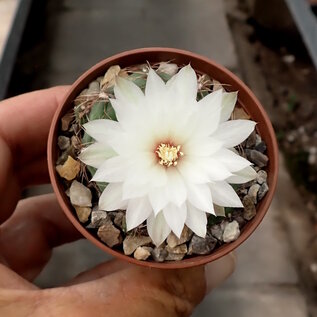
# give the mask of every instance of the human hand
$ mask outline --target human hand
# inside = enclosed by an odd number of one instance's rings
[[[116,260],[100,264],[96,267],[80,274],[66,284],[56,288],[41,290],[30,282],[42,271],[50,258],[54,247],[79,239],[80,235],[64,215],[58,204],[54,195],[46,195],[20,200],[20,192],[27,186],[49,182],[46,159],[46,144],[50,122],[55,110],[69,87],[64,86],[30,93],[0,102],[0,315],[8,317],[29,316],[36,317],[48,314],[53,317],[58,316],[154,316],[189,316],[194,308],[203,298],[206,293],[220,284],[231,274],[234,268],[234,257],[229,255],[209,264],[204,267],[176,270],[162,270],[143,268]]]

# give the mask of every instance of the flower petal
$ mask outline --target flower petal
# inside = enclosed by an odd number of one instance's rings
[[[122,132],[121,128],[119,123],[115,121],[107,119],[96,119],[98,120],[94,120],[90,121],[83,125],[83,127],[86,133],[97,141],[103,144],[108,145],[108,140],[114,137]]]
[[[114,92],[116,99],[128,105],[138,107],[143,104],[144,99],[144,95],[141,89],[135,84],[131,81],[126,79],[119,76],[117,76],[116,79],[116,83],[114,87]]]
[[[123,184],[123,193],[122,195],[123,199],[127,200],[129,199],[141,197],[146,196],[148,192],[148,185],[146,184],[136,184],[133,182],[129,182],[125,181]]]
[[[195,129],[193,132],[193,138],[201,136],[209,136],[215,131],[216,131],[219,125],[220,121],[221,108],[222,96],[223,95],[222,90],[218,90],[209,94],[198,102],[197,107],[198,105],[198,110],[195,115],[192,116],[191,124],[194,125]]]
[[[182,151],[187,154],[185,155],[192,156],[209,156],[215,153],[221,149],[223,145],[223,143],[216,139],[211,137],[203,137],[205,138],[200,137],[199,139],[194,138],[190,138],[188,142],[186,142],[182,147]]]
[[[188,189],[188,201],[195,207],[205,212],[212,213],[212,214],[216,213],[214,211],[212,198],[210,189],[208,185],[204,184],[197,184],[187,183]]]
[[[119,209],[126,209],[127,205],[127,201],[122,200],[122,183],[109,183],[102,193],[99,199],[99,208],[100,210],[109,211],[113,211]]]
[[[92,179],[92,181],[101,182],[123,182],[125,179],[127,171],[128,166],[132,163],[126,158],[125,158],[121,156],[116,156],[114,157],[109,159],[104,162],[98,169]]]
[[[166,187],[164,186],[165,187],[161,187],[153,188],[149,193],[149,199],[153,209],[155,215],[156,215],[168,204],[169,200],[169,196],[168,196],[166,191]]]
[[[221,111],[220,122],[224,122],[228,120],[230,118],[231,114],[234,109],[235,105],[236,105],[238,92],[224,92],[223,95],[221,109],[222,107]]]
[[[203,158],[199,158],[199,163],[202,168],[203,168],[208,177],[209,181],[219,181],[224,180],[232,175],[232,174],[224,164],[218,160],[213,158],[214,157],[201,157]]]
[[[188,100],[193,101],[191,100],[196,100],[197,90],[197,79],[195,71],[193,69],[190,64],[180,69],[180,71],[175,75],[167,82],[166,86],[171,93],[171,96],[177,96],[180,100],[184,101]]]
[[[170,234],[171,230],[166,221],[164,217],[163,212],[159,212],[156,217],[152,213],[147,220],[147,231],[153,242],[157,247],[161,245],[167,237]]]
[[[146,99],[152,102],[156,102],[157,100],[159,104],[162,97],[162,94],[165,94],[167,90],[164,82],[160,76],[151,68],[150,68],[148,73],[147,82],[146,80],[145,95]],[[153,104],[149,105],[152,106],[152,105]]]
[[[128,207],[126,211],[126,221],[127,231],[131,231],[130,230],[135,228],[146,220],[152,213],[152,208],[147,197],[144,197],[140,198],[130,199],[128,203]]]
[[[198,209],[189,203],[187,203],[187,217],[185,222],[188,227],[197,235],[203,238],[205,238],[206,235],[207,219],[206,213],[203,211]]]
[[[210,187],[213,200],[214,203],[220,206],[229,207],[243,207],[239,197],[233,188],[226,181],[222,181],[220,182],[210,183],[209,185]]]
[[[175,205],[176,204],[169,203],[165,208],[164,206],[163,212],[165,219],[168,225],[177,237],[180,238],[184,225],[187,215],[187,207],[185,203],[183,205],[179,206]]]
[[[257,174],[255,170],[250,166],[247,167],[234,173],[235,174],[226,179],[227,182],[233,184],[242,184],[250,181],[256,178],[257,176]]]
[[[251,165],[252,163],[248,161],[248,160],[228,149],[223,148],[213,155],[212,157],[225,165],[230,172],[235,172],[245,168],[246,167]]]
[[[93,144],[82,150],[79,156],[80,160],[87,165],[92,166],[96,168],[100,167],[104,161],[116,155],[117,155],[113,149],[109,146],[97,142]]]
[[[182,177],[176,168],[168,168],[166,172],[168,179],[167,178],[166,190],[167,194],[169,197],[169,201],[173,202],[174,203],[178,206],[179,206],[184,203],[187,197],[187,191]]]
[[[238,119],[240,120],[232,120],[221,123],[219,127],[212,136],[223,142],[225,147],[228,148],[233,147],[239,144],[245,140],[251,133],[253,131],[256,124],[254,121],[248,120],[244,120]]]

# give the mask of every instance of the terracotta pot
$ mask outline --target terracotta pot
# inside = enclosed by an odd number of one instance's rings
[[[88,239],[98,247],[108,253],[120,259],[143,266],[161,268],[181,268],[197,266],[213,261],[223,256],[232,251],[236,248],[250,236],[260,223],[265,215],[271,203],[276,186],[278,170],[278,149],[273,129],[270,121],[262,106],[247,86],[237,77],[228,70],[209,59],[187,51],[169,48],[144,48],[125,52],[108,58],[102,61],[83,74],[71,87],[68,93],[58,108],[53,119],[50,130],[48,142],[48,162],[50,178],[59,203],[68,218],[79,231]],[[208,74],[213,78],[224,84],[229,84],[227,90],[239,91],[238,98],[238,102],[257,124],[257,129],[262,138],[266,142],[267,148],[267,154],[269,157],[269,163],[267,168],[268,176],[269,191],[263,199],[257,206],[257,214],[252,220],[248,222],[242,230],[240,237],[235,241],[229,244],[225,244],[217,249],[210,255],[197,256],[179,261],[158,263],[153,261],[140,261],[110,248],[104,244],[95,236],[86,230],[83,225],[79,222],[55,170],[55,164],[57,157],[57,136],[60,124],[60,119],[72,106],[72,102],[75,98],[88,84],[99,76],[102,76],[109,67],[117,64],[122,67],[143,63],[146,61],[153,62],[168,61],[170,60],[180,65],[185,65],[189,63],[196,71]]]

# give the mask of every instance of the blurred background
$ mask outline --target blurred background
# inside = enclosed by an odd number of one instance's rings
[[[317,0],[115,0],[0,0],[0,99],[37,89],[63,84],[70,84],[83,72],[99,61],[120,51],[144,46],[164,46],[182,48],[202,54],[224,65],[246,82],[263,104],[273,123],[280,146],[280,172],[277,192],[269,212],[260,227],[237,251],[238,261],[236,272],[223,286],[209,295],[195,311],[194,316],[273,317],[277,316],[300,317],[317,316],[317,72]],[[36,281],[39,286],[50,287],[64,282],[81,271],[109,258],[89,242],[83,240],[57,248],[49,264]],[[24,196],[40,194],[52,190],[49,185],[25,190]]]

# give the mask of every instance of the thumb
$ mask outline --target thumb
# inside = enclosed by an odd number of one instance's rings
[[[108,264],[100,265],[95,269],[91,270],[88,275],[84,274],[77,279],[78,284],[67,287],[71,294],[76,294],[81,300],[83,305],[81,313],[87,310],[87,313],[93,309],[95,316],[136,316],[140,317],[147,316],[155,317],[164,316],[190,316],[194,308],[199,304],[206,294],[206,292],[212,290],[225,280],[234,271],[235,261],[233,255],[230,254],[205,266],[186,269],[170,270],[162,270],[149,268],[145,268],[132,265],[120,265],[112,263],[110,268]],[[102,277],[103,273],[109,275]],[[96,278],[100,278],[93,280],[93,276]],[[94,307],[90,307],[92,302]]]

